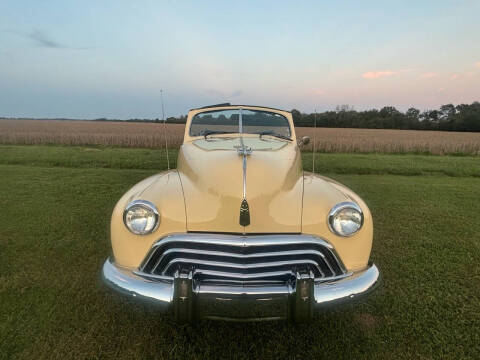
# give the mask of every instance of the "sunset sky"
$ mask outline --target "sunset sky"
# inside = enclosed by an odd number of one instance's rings
[[[333,110],[336,105],[349,104],[358,110],[391,105],[403,110],[413,105],[421,110],[435,108],[444,103],[470,103],[480,98],[480,0],[446,1],[244,1],[240,2],[214,1],[42,1],[2,0],[0,4],[0,116],[95,118],[152,118],[161,117],[160,89],[164,90],[167,116],[185,114],[190,108],[222,102],[263,105],[288,109],[297,108],[304,112]]]

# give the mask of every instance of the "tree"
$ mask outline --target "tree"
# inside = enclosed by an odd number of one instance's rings
[[[453,117],[456,113],[456,109],[454,105],[452,104],[445,104],[447,105],[442,105],[440,108],[440,114],[442,119],[453,119]]]
[[[420,110],[419,110],[415,108],[411,107],[406,112],[406,116],[410,119],[418,121],[419,120]]]
[[[347,112],[354,111],[354,107],[350,105],[346,104],[341,104],[343,105],[337,105],[335,110],[337,113],[340,112]]]
[[[295,125],[300,124],[302,119],[302,115],[300,111],[296,109],[292,109],[294,110],[291,110],[293,120]]]

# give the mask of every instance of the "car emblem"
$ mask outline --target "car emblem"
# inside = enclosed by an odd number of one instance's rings
[[[248,203],[246,199],[243,199],[240,208],[240,217],[239,222],[241,226],[248,226],[250,223],[250,216],[249,207]]]

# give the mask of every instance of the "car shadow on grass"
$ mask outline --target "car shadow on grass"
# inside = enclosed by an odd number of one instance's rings
[[[115,320],[111,325],[112,334],[127,332],[132,334],[128,338],[142,348],[141,353],[148,357],[153,356],[172,358],[265,358],[317,358],[321,355],[336,358],[365,356],[369,351],[377,328],[381,326],[382,317],[375,314],[375,293],[368,301],[362,301],[352,304],[346,304],[334,309],[329,309],[320,313],[311,323],[299,324],[283,321],[241,322],[204,320],[190,324],[180,324],[175,322],[170,315],[162,314],[155,305],[140,303],[135,303],[127,299],[114,299],[115,306],[110,309],[111,315]]]

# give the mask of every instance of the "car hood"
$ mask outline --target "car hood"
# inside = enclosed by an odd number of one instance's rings
[[[262,138],[248,136],[232,138],[221,136],[184,143],[180,149],[177,167],[180,175],[184,196],[188,231],[248,233],[297,233],[301,232],[303,184],[303,174],[300,153],[295,143],[266,136]],[[250,214],[250,224],[246,226],[239,225],[240,209],[243,198],[244,179],[243,174],[243,156],[238,154],[237,149],[242,147],[242,141],[245,147],[252,149],[252,153],[246,157],[246,198],[248,202]]]

